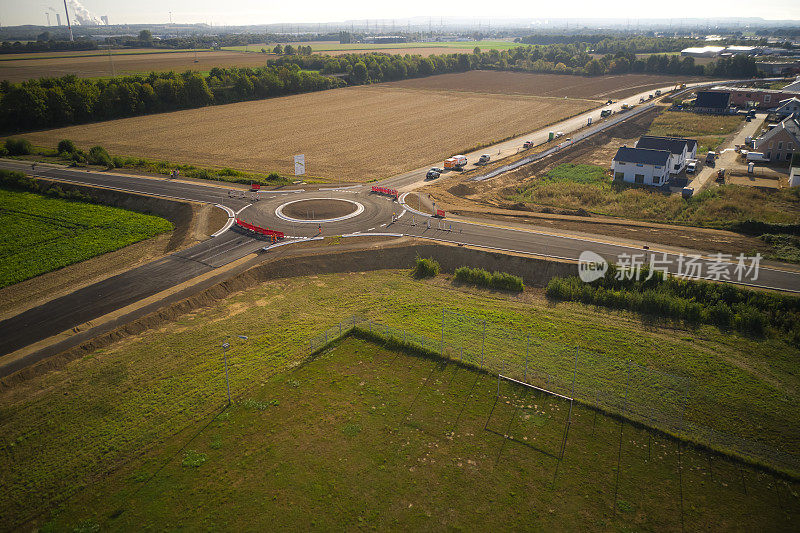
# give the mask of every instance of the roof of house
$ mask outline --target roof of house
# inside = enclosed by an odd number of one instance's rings
[[[781,121],[778,125],[774,127],[756,140],[756,146],[759,146],[780,132],[785,131],[793,137],[795,142],[800,146],[800,123],[797,119],[790,116]]]
[[[784,87],[783,88],[784,91],[793,92],[800,92],[800,76],[798,76],[795,81],[788,85]]]
[[[685,149],[690,152],[698,145],[696,140],[690,139],[667,137],[650,136],[644,135],[636,143],[637,148],[657,150],[665,150],[675,154],[681,154]]]
[[[670,152],[663,150],[624,147],[620,147],[612,160],[617,161],[631,163],[666,166],[669,160]]]
[[[729,92],[705,91],[698,91],[695,103],[696,108],[711,108],[726,109],[730,104],[730,100],[731,96]]]
[[[783,107],[789,105],[795,104],[800,104],[800,98],[796,97],[791,97],[793,98],[788,98],[780,101],[779,103],[779,107]]]

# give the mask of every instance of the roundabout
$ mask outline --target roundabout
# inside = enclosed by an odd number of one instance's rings
[[[277,207],[274,214],[282,220],[300,223],[321,223],[336,222],[355,217],[364,212],[365,208],[363,204],[349,199],[333,198],[309,198],[287,202]]]

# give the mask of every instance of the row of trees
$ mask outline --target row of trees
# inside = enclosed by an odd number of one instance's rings
[[[261,98],[336,88],[346,85],[341,79],[303,71],[297,65],[263,67],[252,69],[227,69],[215,68],[206,76],[190,71],[182,73],[152,73],[147,76],[128,76],[109,79],[81,79],[74,76],[27,81],[18,84],[0,83],[0,132],[15,132],[96,121]]]
[[[48,32],[44,32],[37,41],[19,42],[15,42],[5,41],[0,44],[0,54],[57,51],[73,51],[94,50],[98,49],[98,45],[96,41],[88,40],[64,41],[66,40],[51,40]]]
[[[526,44],[540,45],[563,44],[571,44],[579,46],[585,51],[590,51],[601,54],[622,52],[635,53],[662,53],[679,51],[687,47],[697,44],[698,40],[687,38],[640,36],[627,37],[604,34],[566,34],[562,35],[550,34],[535,34],[526,37],[520,38],[519,42]]]

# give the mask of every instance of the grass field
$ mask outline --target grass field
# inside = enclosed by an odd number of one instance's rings
[[[230,409],[212,419],[195,434],[171,440],[163,453],[147,454],[143,467],[126,468],[93,486],[48,524],[59,529],[97,525],[104,529],[179,528],[188,529],[280,529],[525,530],[637,529],[642,530],[756,529],[791,530],[800,510],[797,485],[694,449],[580,406],[573,410],[563,461],[560,452],[569,410],[569,402],[452,364],[399,353],[351,336],[303,366],[265,379]]]
[[[39,376],[0,391],[0,443],[6,459],[0,463],[0,512],[11,524],[36,516],[47,521],[53,509],[79,491],[83,494],[56,518],[67,522],[87,518],[106,523],[114,513],[124,521],[149,512],[154,520],[170,510],[189,526],[237,524],[235,500],[279,504],[291,517],[296,494],[291,486],[297,469],[280,447],[290,445],[301,456],[321,454],[312,444],[326,435],[330,423],[344,433],[361,433],[347,424],[368,428],[357,420],[350,422],[332,398],[327,416],[306,415],[314,428],[285,424],[274,444],[257,444],[276,435],[278,428],[259,430],[238,414],[249,409],[265,416],[289,407],[296,416],[305,416],[297,401],[310,402],[318,396],[302,375],[282,376],[308,352],[308,337],[352,314],[360,314],[437,339],[440,335],[442,306],[566,347],[578,346],[617,360],[629,359],[648,368],[689,376],[697,384],[686,412],[687,419],[794,453],[800,443],[795,429],[800,421],[796,349],[780,341],[752,339],[705,326],[692,330],[664,322],[646,322],[627,314],[568,303],[553,305],[531,290],[516,296],[454,286],[445,276],[419,283],[404,270],[293,278],[262,284],[208,309],[200,309],[156,330],[124,339],[70,363],[65,369]],[[247,432],[262,452],[236,444],[237,433],[202,433],[205,422],[224,404],[224,371],[220,347],[224,335],[248,334],[249,342],[236,339],[228,353],[232,393],[243,403],[230,414],[231,430]],[[570,478],[573,492],[586,483],[594,520],[602,518],[594,512],[609,508],[609,488],[590,476]],[[268,496],[214,485],[214,480],[223,475],[235,476],[246,470],[241,483],[270,480]],[[648,512],[635,495],[641,487],[627,479],[622,499],[635,509],[626,521]],[[355,497],[327,499],[334,487],[326,487],[328,492],[313,493],[316,502],[338,502],[348,518],[356,509]],[[345,466],[374,481],[381,463],[361,466],[357,462],[329,464],[329,472]],[[357,367],[324,378],[339,382],[324,388],[345,393]],[[693,466],[684,470],[699,495],[712,478]],[[386,417],[399,426],[413,399],[413,387],[404,385],[403,410]],[[500,452],[501,438],[485,443],[489,459],[468,457],[489,467]],[[351,404],[353,417],[360,417],[363,400],[373,400],[368,390],[379,385],[376,379]],[[738,488],[728,477],[714,479],[730,486],[724,501],[741,501]],[[796,505],[797,489],[784,490],[780,493],[784,505]],[[504,505],[525,494],[520,487],[507,489],[508,500],[491,499]],[[418,384],[436,365],[416,368],[411,382]],[[297,395],[277,398],[273,383],[287,385]],[[228,501],[218,515],[200,501],[207,496],[210,502]],[[267,467],[261,453],[274,453],[284,465]],[[395,469],[397,447],[379,452]],[[493,428],[503,434],[512,414],[506,412]],[[156,476],[154,485],[148,481],[171,454],[177,459]],[[418,421],[422,428],[450,427],[424,417]],[[209,461],[196,470],[180,464],[200,462],[199,454],[206,454]],[[501,452],[514,454],[526,448],[510,441]],[[499,464],[516,472],[513,457],[502,455]],[[224,461],[208,449],[242,454]],[[695,500],[695,520],[703,520],[705,504]],[[541,487],[540,469],[535,476],[514,475]],[[436,404],[452,423],[453,405]],[[749,488],[748,494],[772,498],[770,491]],[[136,511],[120,502],[146,500]],[[405,442],[391,433],[383,433],[386,443]],[[746,469],[747,486],[762,477]],[[625,440],[624,453],[644,453]],[[117,468],[120,475],[109,479],[107,486],[98,483]],[[479,488],[468,491],[443,493],[459,499]],[[419,480],[428,497],[437,490]],[[159,492],[166,490],[162,505],[154,501]],[[646,433],[631,437],[640,447]],[[670,450],[664,461],[675,461],[674,447]],[[618,426],[611,447],[619,448]],[[581,445],[569,448],[568,455],[581,452]],[[188,503],[184,506],[172,498],[176,493]],[[451,473],[443,473],[439,483],[447,483]],[[408,502],[419,508],[414,492]],[[483,425],[487,415],[484,409],[478,419]],[[339,482],[336,491],[352,489]],[[449,459],[432,456],[440,465]],[[400,371],[391,370],[393,378],[400,379]],[[522,503],[518,513],[529,516]],[[202,439],[188,440],[200,431]],[[409,460],[423,466],[415,455]],[[228,474],[214,471],[220,465]],[[549,506],[561,500],[554,495]],[[182,479],[187,474],[201,479]]]
[[[696,79],[663,75],[628,74],[612,76],[590,77],[554,74],[544,74],[474,70],[464,73],[449,74],[391,82],[387,86],[433,90],[483,92],[488,93],[598,99],[621,98],[649,90],[672,86],[679,82],[692,82]]]
[[[570,209],[582,209],[599,214],[664,223],[674,223],[705,227],[725,228],[733,223],[750,219],[773,223],[800,223],[800,193],[789,188],[768,193],[754,188],[731,185],[718,187],[707,190],[687,201],[680,197],[655,190],[615,182],[604,168],[594,165],[582,165],[562,164],[540,177],[536,177],[519,188],[508,198],[514,201]]]
[[[410,90],[378,86],[355,87],[104,122],[25,134],[35,144],[52,148],[62,138],[72,139],[80,146],[104,145],[110,153],[215,167],[228,167],[259,172],[293,172],[293,155],[305,154],[308,174],[336,181],[366,181],[389,176],[439,161],[475,145],[525,133],[587,110],[596,105],[591,101],[503,95],[468,94],[457,92]]]
[[[698,154],[706,153],[710,150],[716,150],[724,141],[727,136],[735,132],[741,125],[743,120],[742,116],[725,116],[703,115],[687,112],[678,112],[664,111],[652,122],[648,135],[683,137],[696,139],[698,143]]]
[[[265,66],[267,58],[276,56],[269,54],[248,54],[230,51],[164,51],[148,50],[146,51],[129,51],[114,53],[112,58],[95,50],[92,54],[55,56],[47,53],[45,57],[27,57],[16,59],[0,57],[0,79],[16,82],[43,77],[59,77],[69,75],[88,78],[103,77],[126,74],[171,71],[182,72],[187,70],[208,71],[214,67],[248,67]]]
[[[48,197],[33,193],[12,191],[0,188],[0,288],[117,249],[171,230],[173,225],[165,219],[110,207]]]

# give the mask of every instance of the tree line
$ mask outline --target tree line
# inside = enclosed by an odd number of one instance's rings
[[[14,42],[4,41],[0,45],[0,54],[57,51],[74,51],[95,50],[99,49],[96,41],[88,40],[77,40],[73,41],[55,40],[50,40],[48,35],[48,39],[43,39],[35,41],[29,41],[24,43],[19,41]]]

